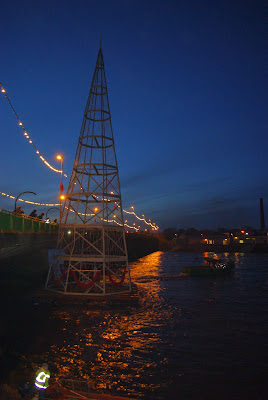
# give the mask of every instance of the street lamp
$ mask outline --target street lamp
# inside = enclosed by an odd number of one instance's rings
[[[143,222],[144,232],[145,230],[145,224],[146,226],[145,221],[145,216],[143,213],[142,216],[144,221]]]
[[[60,201],[59,218],[59,222],[61,222],[62,209],[61,204],[62,206],[62,200],[66,199],[65,198],[65,196],[63,194],[63,189],[64,191],[63,186],[62,180],[63,168],[63,158],[65,158],[61,155],[57,155],[56,159],[61,161],[61,170],[60,175],[61,173],[60,186]]]
[[[131,208],[133,211],[133,226],[134,224],[134,206],[131,206]]]
[[[98,208],[96,207],[94,208],[95,216],[95,224],[96,222],[96,213],[98,210]]]
[[[31,191],[26,191],[21,193],[16,197],[15,202],[15,212],[17,207],[18,206],[16,206],[18,198],[23,194],[27,193],[31,193],[35,195],[36,195],[36,193]]]
[[[52,209],[56,209],[61,210],[57,207],[52,207],[48,209],[46,213],[46,220],[47,218],[48,212]]]
[[[60,202],[59,217],[59,223],[61,223],[62,211],[62,201],[65,200],[65,197],[62,193],[59,198],[60,198]]]

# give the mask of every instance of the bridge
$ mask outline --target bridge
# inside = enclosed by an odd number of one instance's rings
[[[57,246],[53,253],[50,263],[46,284],[47,289],[61,293],[75,295],[99,296],[131,292],[131,285],[126,238],[127,231],[141,232],[142,228],[141,223],[148,226],[153,231],[157,232],[158,228],[155,223],[146,220],[145,216],[139,217],[132,205],[130,211],[123,209],[122,204],[118,169],[108,96],[102,48],[100,43],[96,64],[85,110],[76,153],[70,178],[63,170],[63,156],[58,154],[57,159],[61,161],[61,169],[54,168],[41,153],[29,134],[11,102],[2,83],[0,87],[2,92],[16,118],[25,138],[41,161],[52,171],[60,174],[60,189],[59,204],[47,204],[28,201],[20,198],[19,200],[30,204],[54,207],[59,205],[59,225],[38,221],[34,218],[14,214],[5,210],[1,212],[1,231],[5,233],[54,233],[58,230]],[[64,194],[63,177],[70,179],[67,190]],[[0,192],[2,196],[17,200],[24,192],[16,197],[6,193]],[[131,216],[132,223],[125,219],[124,213]]]
[[[44,220],[24,215],[19,215],[9,211],[0,208],[0,233],[49,233],[49,234],[58,232],[58,224],[53,222],[48,223]]]
[[[4,87],[0,81],[0,89],[2,94],[8,103],[18,125],[21,130],[22,134],[32,148],[35,155],[52,171],[61,175],[61,180],[60,191],[61,189],[60,203],[48,203],[36,202],[25,200],[21,198],[18,200],[25,203],[44,207],[61,206],[62,200],[65,200],[65,197],[62,192],[63,192],[62,177],[67,179],[71,178],[63,171],[63,156],[57,156],[57,159],[61,160],[61,169],[56,168],[45,158],[43,154],[39,148],[34,142],[32,138],[26,128],[9,97],[7,91]],[[123,209],[123,213],[127,215],[123,223],[124,227],[128,230],[134,232],[142,231],[142,230],[146,231],[157,232],[159,228],[156,223],[151,221],[151,219],[146,219],[145,215],[138,216],[135,212],[135,206],[131,206],[129,210]],[[5,193],[0,190],[0,195],[1,195],[10,199],[14,199],[17,197],[12,194]],[[96,136],[95,138],[98,148],[99,145],[97,140],[98,136]],[[117,221],[113,221],[113,223],[117,224]],[[129,215],[130,221],[128,218]]]

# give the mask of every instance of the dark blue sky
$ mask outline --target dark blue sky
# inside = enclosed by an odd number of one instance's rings
[[[267,215],[268,211],[267,166],[267,74],[265,78],[265,43],[264,6],[261,1],[149,1],[145,0],[99,1],[82,0],[70,1],[11,1],[1,4],[1,25],[0,79],[25,127],[46,159],[57,167],[55,157],[58,152],[64,153],[64,170],[70,175],[86,102],[98,52],[100,32],[103,38],[102,44],[120,177],[123,205],[127,209],[133,204],[138,215],[144,214],[163,228],[170,226],[185,228],[193,226],[198,228],[239,227],[244,224],[259,227],[259,197],[263,197]],[[42,202],[57,202],[59,177],[42,163],[24,137],[2,93],[0,97],[1,167],[0,191],[16,195],[25,190],[35,191],[37,196],[24,197]],[[13,209],[13,202],[0,196],[0,208]],[[30,212],[33,208],[24,206],[25,211]]]

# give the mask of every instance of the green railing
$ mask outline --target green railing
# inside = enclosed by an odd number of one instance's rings
[[[0,209],[0,232],[3,233],[54,233],[58,232],[58,224],[51,222],[47,223],[43,220],[31,217],[16,214],[6,210]]]

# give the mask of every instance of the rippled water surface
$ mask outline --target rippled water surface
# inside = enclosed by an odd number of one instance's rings
[[[200,263],[201,256],[189,253],[171,253],[156,252],[131,264],[131,275],[133,283],[137,285],[138,293],[130,300],[113,300],[109,303],[84,302],[60,309],[56,309],[51,317],[55,322],[55,343],[46,354],[47,360],[54,365],[58,375],[68,378],[86,378],[95,390],[137,398],[148,399],[265,399],[265,377],[267,373],[266,352],[267,335],[268,275],[268,254],[232,254],[236,264],[235,272],[231,275],[218,277],[191,277],[180,274],[182,266]]]

